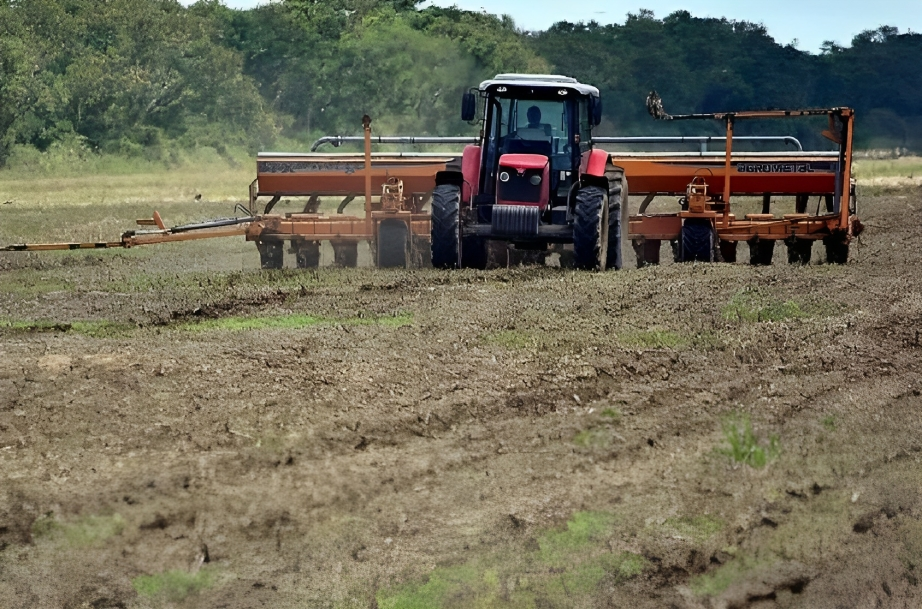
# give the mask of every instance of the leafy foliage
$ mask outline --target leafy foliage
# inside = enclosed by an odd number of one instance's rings
[[[559,23],[535,37],[536,49],[560,71],[599,86],[606,104],[606,129],[621,134],[677,133],[702,129],[706,125],[691,123],[651,123],[644,117],[643,96],[654,87],[676,113],[765,108],[786,108],[847,105],[856,108],[861,115],[856,136],[858,145],[922,147],[920,96],[922,89],[922,34],[900,34],[896,28],[884,27],[859,34],[847,49],[830,42],[818,56],[775,42],[761,24],[723,19],[694,17],[688,11],[677,11],[660,20],[642,9],[621,25]],[[738,134],[778,130],[778,124],[739,124]],[[813,126],[794,133],[815,145]]]
[[[62,2],[47,0],[21,0],[6,9],[16,30],[18,51],[29,71],[15,70],[14,95],[19,111],[5,132],[6,139],[44,149],[62,141],[75,140],[90,148],[132,154],[146,147],[156,147],[167,139],[181,140],[188,145],[207,145],[220,148],[234,140],[250,143],[272,140],[274,125],[252,80],[242,75],[240,55],[220,42],[220,31],[207,15],[209,2],[186,9],[169,0],[69,0]]]
[[[606,106],[601,132],[624,135],[717,130],[717,125],[650,122],[642,102],[649,89],[656,88],[674,112],[850,104],[860,112],[858,145],[922,149],[922,36],[886,26],[860,33],[847,48],[829,40],[817,56],[774,41],[761,24],[696,16],[681,10],[660,19],[647,9],[629,15],[624,24],[559,22],[544,32],[522,32],[510,16],[436,7],[420,8],[421,0],[287,0],[244,11],[230,9],[217,0],[201,0],[186,8],[176,0],[0,0],[0,166],[17,145],[45,151],[53,148],[162,158],[169,149],[210,147],[222,154],[231,147],[270,147],[280,134],[305,142],[323,133],[359,133],[361,114],[373,116],[377,133],[471,135],[474,129],[458,118],[459,94],[481,80],[502,72],[563,73],[600,87]],[[745,124],[738,132],[777,131],[778,125]]]

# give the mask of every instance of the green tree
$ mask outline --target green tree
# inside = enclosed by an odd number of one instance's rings
[[[550,69],[549,63],[535,52],[526,34],[516,29],[514,22],[508,15],[500,16],[451,8],[430,7],[414,15],[411,21],[414,27],[432,36],[447,38],[457,42],[462,50],[474,58],[483,69],[481,73],[485,77],[504,72],[545,73]]]
[[[475,61],[463,52],[458,44],[446,38],[430,36],[413,28],[396,14],[381,12],[366,17],[361,26],[343,38],[335,56],[323,66],[314,83],[312,94],[320,111],[326,114],[325,125],[339,132],[355,132],[362,115],[367,113],[375,119],[378,132],[403,133],[429,133],[449,135],[469,132],[471,128],[459,120],[459,102],[462,93],[476,78]]]
[[[15,140],[15,134],[13,127],[17,117],[16,109],[22,102],[22,82],[27,70],[27,57],[23,42],[23,37],[21,25],[12,10],[9,0],[1,0],[0,5],[0,166],[3,165]]]
[[[64,137],[76,136],[92,147],[119,150],[155,145],[165,139],[185,138],[188,143],[221,147],[229,142],[256,145],[273,137],[273,123],[252,80],[242,76],[240,55],[220,42],[220,29],[206,15],[211,1],[186,9],[173,0],[20,0],[10,8],[27,27],[21,39],[29,52],[29,63],[35,67],[23,82],[24,102],[14,122],[16,140],[43,148]]]

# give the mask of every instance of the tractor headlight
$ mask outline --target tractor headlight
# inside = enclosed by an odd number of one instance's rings
[[[542,179],[540,175],[535,174],[531,176],[529,180],[532,185],[534,186],[538,186],[541,182]]]
[[[510,178],[510,176],[508,172],[504,171],[502,172],[501,172],[499,176],[499,180],[502,182],[508,182]]]

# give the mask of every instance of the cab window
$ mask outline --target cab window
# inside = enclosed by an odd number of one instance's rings
[[[584,98],[579,100],[579,121],[580,151],[584,152],[589,149],[591,142],[591,123],[589,113],[589,106],[588,99]]]

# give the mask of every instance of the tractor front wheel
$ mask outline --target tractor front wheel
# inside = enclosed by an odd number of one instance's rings
[[[575,218],[573,228],[575,266],[579,269],[590,270],[605,270],[608,260],[609,216],[608,195],[605,189],[594,185],[586,185],[579,189],[576,194]]]
[[[461,193],[460,187],[452,184],[443,184],[438,186],[433,190],[431,202],[431,254],[432,264],[434,268],[449,269],[458,268],[460,256],[459,214]]]
[[[627,179],[624,175],[624,170],[617,166],[613,166],[605,173],[608,181],[608,201],[609,219],[608,242],[606,266],[607,270],[620,270],[622,266],[622,244],[627,240],[628,228],[628,184]]]

